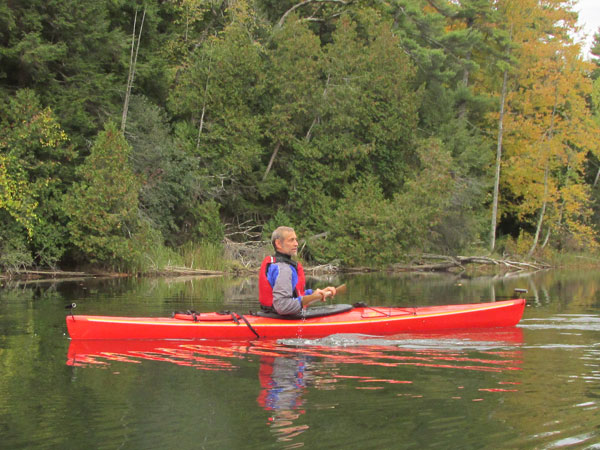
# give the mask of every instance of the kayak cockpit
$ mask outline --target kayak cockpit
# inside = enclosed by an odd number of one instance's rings
[[[355,306],[348,304],[334,304],[314,307],[303,309],[301,313],[296,315],[280,315],[274,312],[261,311],[251,312],[246,316],[252,316],[264,318],[295,320],[310,319],[340,314],[352,310]],[[205,313],[201,313],[194,311],[189,311],[185,312],[176,312],[171,316],[176,319],[198,322],[230,321],[243,316],[239,314],[228,311]]]
[[[317,318],[343,313],[352,310],[355,306],[348,304],[333,304],[331,305],[320,306],[303,309],[301,313],[296,315],[280,315],[273,312],[259,311],[252,314],[259,317],[279,319],[295,320]]]

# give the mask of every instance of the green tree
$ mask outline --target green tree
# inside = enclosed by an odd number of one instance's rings
[[[3,74],[2,92],[6,94],[19,88],[31,88],[38,94],[43,105],[51,105],[61,124],[75,142],[82,143],[88,137],[93,136],[107,117],[121,108],[121,94],[124,90],[128,43],[125,33],[111,24],[112,13],[121,13],[122,4],[106,0],[82,3],[74,0],[33,0],[25,2],[9,2],[0,16],[4,26],[0,27],[0,64]]]
[[[365,11],[355,19],[347,15],[341,17],[332,36],[332,43],[324,47],[323,72],[315,116],[308,130],[296,136],[289,164],[282,167],[282,178],[294,187],[289,192],[289,210],[304,217],[307,226],[319,231],[323,218],[331,212],[346,186],[369,174],[375,175],[386,197],[392,196],[402,186],[414,163],[415,128],[420,95],[411,88],[413,69],[387,22],[373,18],[369,11]]]
[[[25,217],[35,213],[35,221],[29,220],[25,222],[17,215],[12,216],[26,227],[29,235],[28,246],[36,262],[41,265],[53,267],[65,252],[68,240],[68,234],[66,228],[66,218],[62,209],[63,196],[71,181],[72,167],[75,153],[69,143],[66,134],[57,121],[51,108],[42,108],[35,93],[30,90],[20,90],[4,104],[0,116],[0,154],[4,154],[8,174],[12,174],[18,185],[23,187],[36,202],[35,211],[32,210],[32,201],[26,202],[20,201],[21,206],[27,204]]]
[[[418,161],[418,170],[407,181],[402,191],[394,196],[391,209],[397,222],[397,238],[403,252],[414,251],[438,251],[451,252],[457,249],[455,242],[461,242],[465,246],[465,242],[458,237],[449,238],[448,224],[455,216],[456,188],[452,187],[462,181],[456,180],[455,163],[450,152],[439,139],[431,138],[420,142],[416,150]],[[465,217],[460,223],[451,223],[454,233],[460,233],[461,226],[474,218]]]
[[[391,201],[385,197],[376,177],[371,174],[346,187],[335,211],[328,217],[326,222],[329,232],[325,239],[315,240],[309,249],[318,260],[326,261],[339,260],[343,265],[352,266],[366,265],[371,266],[390,264],[401,249],[402,245],[398,240],[398,231],[396,218],[391,212]]]
[[[0,153],[0,267],[10,270],[15,270],[20,267],[32,264],[33,260],[28,244],[33,234],[37,218],[35,214],[36,202],[23,170],[19,167],[18,162],[9,156]]]
[[[408,177],[401,191],[397,193],[390,199],[385,196],[377,178],[373,175],[369,175],[346,187],[334,213],[325,219],[329,231],[326,239],[317,241],[310,247],[317,257],[327,260],[337,259],[346,265],[384,265],[396,262],[405,254],[412,251],[429,251],[434,248],[447,250],[440,239],[438,227],[446,218],[441,212],[451,205],[452,192],[446,188],[452,183],[452,157],[437,139],[432,139],[422,142],[416,150],[419,170],[412,176]]]
[[[277,27],[274,31],[268,54],[269,58],[265,82],[266,86],[264,95],[268,102],[265,106],[264,121],[262,125],[267,142],[264,162],[265,166],[259,188],[262,196],[276,205],[286,202],[289,195],[289,184],[286,180],[290,179],[297,148],[304,142],[310,142],[314,128],[319,120],[318,105],[326,94],[327,86],[323,87],[322,76],[323,57],[319,38],[310,31],[306,23],[300,21],[294,16],[289,19],[283,27]]]
[[[129,165],[130,147],[114,123],[109,123],[98,136],[89,155],[76,172],[80,180],[75,183],[65,199],[65,208],[70,219],[68,226],[72,242],[79,250],[81,258],[92,262],[121,267],[133,263],[144,248],[145,229],[138,216],[138,195],[140,184]]]
[[[131,102],[126,137],[132,148],[130,156],[131,166],[142,182],[140,190],[140,213],[149,224],[161,233],[166,244],[175,247],[190,239],[220,242],[223,237],[222,225],[219,213],[219,206],[213,199],[203,203],[198,201],[204,196],[203,188],[207,188],[205,179],[201,175],[198,159],[183,150],[182,146],[177,144],[171,133],[171,128],[165,111],[153,104],[146,97],[133,96]]]
[[[175,131],[179,145],[197,160],[199,174],[202,178],[201,185],[192,201],[199,203],[213,199],[221,204],[226,215],[233,218],[252,210],[253,205],[246,200],[255,190],[254,184],[257,176],[255,169],[260,160],[262,133],[260,127],[261,118],[260,111],[263,66],[261,44],[255,40],[255,19],[245,2],[239,2],[229,11],[231,21],[219,35],[209,38],[190,54],[177,76],[169,101],[169,109],[177,119]],[[195,228],[194,219],[191,215],[185,219],[190,221],[191,229]],[[192,205],[190,211],[196,208]]]

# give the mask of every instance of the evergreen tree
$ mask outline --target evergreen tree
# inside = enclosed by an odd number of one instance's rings
[[[2,92],[6,95],[18,88],[31,88],[38,94],[43,105],[51,105],[61,124],[76,143],[83,143],[84,139],[93,136],[106,118],[117,110],[121,103],[120,83],[125,81],[125,68],[127,41],[125,34],[111,25],[110,17],[114,8],[120,9],[120,5],[108,0],[89,2],[80,2],[73,0],[32,0],[25,2],[10,2],[1,16],[5,26],[0,27],[0,66],[3,72]]]
[[[140,185],[129,164],[131,148],[113,123],[109,123],[98,136],[89,155],[77,171],[80,181],[75,183],[65,199],[65,208],[70,220],[68,226],[71,236],[71,242],[78,248],[80,256],[83,260],[121,268],[136,262],[136,258],[144,248],[145,231],[138,215],[138,194]]]
[[[206,209],[209,203],[198,203],[195,199],[202,198],[203,193],[200,189],[205,186],[205,182],[201,176],[197,158],[185,152],[181,146],[177,145],[172,135],[165,111],[153,104],[146,98],[139,96],[132,96],[126,136],[132,148],[130,156],[131,166],[142,182],[140,190],[140,213],[163,237],[166,244],[175,247],[189,239],[220,241],[223,237],[221,232],[210,227],[211,232],[206,232],[206,221],[212,224],[215,219],[220,223],[218,210]],[[189,221],[190,216],[194,221]]]
[[[264,71],[261,57],[262,47],[253,37],[255,33],[254,15],[243,1],[230,10],[231,21],[218,36],[209,38],[190,54],[177,76],[169,101],[169,109],[177,119],[175,132],[179,145],[197,160],[199,174],[202,180],[190,199],[189,214],[186,218],[192,230],[196,227],[195,208],[207,200],[214,200],[221,204],[227,217],[235,218],[252,211],[253,205],[246,202],[247,196],[255,192],[256,168],[261,156],[262,145],[260,105],[262,88],[261,78]]]
[[[305,24],[294,16],[289,18],[283,26],[275,29],[269,50],[268,70],[265,79],[265,113],[262,125],[266,141],[263,157],[264,168],[259,186],[261,196],[266,200],[265,212],[272,214],[281,205],[287,205],[290,193],[290,181],[293,177],[294,163],[298,156],[298,149],[312,140],[314,131],[320,120],[319,105],[327,95],[327,81],[323,82],[323,56],[319,39]]]
[[[288,167],[290,174],[288,179],[294,187],[290,194],[291,203],[299,215],[305,216],[307,225],[313,225],[323,220],[342,194],[343,186],[353,182],[367,174],[374,174],[387,198],[399,191],[415,162],[414,154],[415,132],[420,95],[411,89],[413,70],[391,29],[384,21],[371,20],[371,11],[365,11],[354,20],[348,14],[342,17],[332,35],[332,43],[324,48],[323,86],[315,123],[309,140],[301,138],[296,141],[294,159]]]

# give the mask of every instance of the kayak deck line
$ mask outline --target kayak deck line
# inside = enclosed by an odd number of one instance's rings
[[[367,306],[363,309],[368,309],[376,311],[380,316],[373,316],[362,314],[361,317],[366,319],[377,318],[383,319],[396,318],[401,318],[406,319],[407,317],[430,317],[447,315],[452,314],[485,311],[513,306],[521,300],[517,300],[511,303],[507,303],[491,306],[487,304],[483,307],[479,307],[467,308],[459,310],[454,310],[426,313],[420,313],[418,307],[409,307],[411,308],[403,307],[399,308],[395,307],[386,307],[391,310],[393,309],[412,310],[401,314],[394,314],[390,311],[389,315],[382,311],[382,307],[375,308]]]

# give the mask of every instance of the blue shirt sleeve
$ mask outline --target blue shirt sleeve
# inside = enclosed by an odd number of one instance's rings
[[[276,264],[271,264],[268,266],[267,275],[267,279],[272,288],[274,287],[279,274],[279,266]]]

